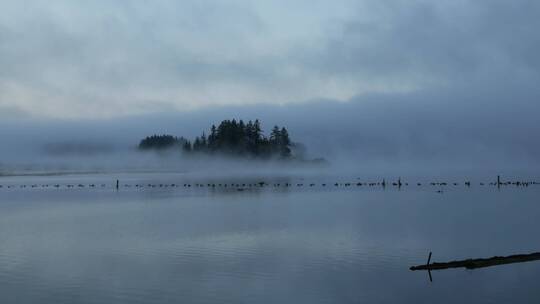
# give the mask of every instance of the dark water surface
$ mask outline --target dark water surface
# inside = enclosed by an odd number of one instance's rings
[[[434,271],[432,283],[425,271],[411,272],[408,267],[425,263],[429,251],[433,251],[433,262],[540,251],[540,185],[527,188],[455,187],[438,194],[432,187],[410,187],[400,190],[392,189],[341,188],[275,189],[216,191],[209,189],[122,189],[117,192],[112,189],[0,189],[0,303],[370,303],[540,303],[540,261],[472,270],[458,269]],[[10,179],[15,184],[22,180]]]

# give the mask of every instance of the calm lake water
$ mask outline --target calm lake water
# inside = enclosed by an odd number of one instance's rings
[[[540,251],[540,185],[526,188],[507,187],[499,190],[491,186],[446,186],[443,193],[437,193],[440,187],[410,185],[399,190],[395,188],[319,185],[309,187],[310,180],[291,178],[292,187],[273,187],[237,189],[183,187],[183,183],[195,181],[175,176],[122,176],[121,184],[133,185],[116,191],[111,180],[116,178],[100,175],[81,176],[0,178],[0,280],[0,303],[348,303],[540,303],[540,261],[471,270],[459,269],[432,271],[433,283],[424,271],[410,272],[409,266],[424,264],[430,250],[435,262],[535,252]],[[96,184],[96,188],[20,188],[21,184],[46,184]],[[135,189],[134,184],[163,183],[167,181],[181,185],[177,187]]]

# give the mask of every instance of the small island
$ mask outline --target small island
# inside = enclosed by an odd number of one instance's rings
[[[267,138],[263,133],[259,119],[251,120],[246,123],[242,120],[223,120],[218,126],[212,125],[208,133],[203,132],[201,136],[197,136],[192,142],[184,137],[178,137],[171,135],[157,135],[149,136],[140,141],[138,148],[141,150],[154,150],[177,149],[181,150],[185,155],[196,155],[200,154],[213,155],[222,155],[240,157],[263,159],[298,159],[300,155],[295,155],[294,150],[302,150],[300,144],[292,142],[285,127],[274,126]]]

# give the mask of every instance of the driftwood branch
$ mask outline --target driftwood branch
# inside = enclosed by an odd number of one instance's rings
[[[422,265],[410,267],[410,270],[414,271],[419,270],[440,270],[452,268],[460,268],[473,269],[507,264],[527,262],[531,261],[540,260],[540,252],[537,252],[529,254],[520,254],[503,257],[497,256],[489,258],[470,259],[454,261],[442,263],[437,262],[429,264],[429,260],[426,265]],[[430,255],[431,258],[431,252]]]

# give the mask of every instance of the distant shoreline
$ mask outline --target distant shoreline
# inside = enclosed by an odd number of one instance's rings
[[[21,177],[30,176],[28,177],[36,176],[40,176],[44,177],[51,176],[58,176],[81,175],[89,175],[112,174],[150,174],[159,173],[168,174],[172,173],[179,174],[185,174],[188,172],[184,172],[175,170],[113,170],[109,171],[69,171],[61,172],[57,171],[51,172],[0,172],[0,178],[5,177]]]

